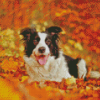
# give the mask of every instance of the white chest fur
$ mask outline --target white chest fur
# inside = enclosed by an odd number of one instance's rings
[[[59,82],[62,81],[63,78],[70,78],[71,76],[68,71],[67,63],[66,63],[64,58],[62,54],[62,52],[60,52],[60,54],[59,58],[56,59],[52,56],[49,57],[46,64],[44,65],[40,65],[36,60],[34,56],[30,57],[24,56],[24,59],[26,64],[25,64],[28,75],[35,81],[40,81],[44,80],[55,81]]]

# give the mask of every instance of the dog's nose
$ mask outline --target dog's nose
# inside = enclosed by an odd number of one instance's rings
[[[45,47],[41,47],[38,49],[40,53],[44,53],[45,51]]]

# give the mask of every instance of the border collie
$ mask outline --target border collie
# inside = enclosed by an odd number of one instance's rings
[[[75,59],[74,59],[68,56],[63,54],[63,52],[59,49],[58,44],[59,34],[62,30],[61,28],[56,26],[53,26],[46,29],[45,32],[37,32],[36,29],[28,28],[26,28],[21,31],[21,35],[25,36],[24,37],[25,45],[25,54],[23,58],[24,58],[25,62],[26,69],[29,76],[35,81],[40,81],[45,80],[61,82],[63,78],[64,79],[71,78],[71,76],[74,76],[76,78],[85,78],[87,71],[86,67],[86,63],[85,63],[84,59],[79,59],[81,58]]]

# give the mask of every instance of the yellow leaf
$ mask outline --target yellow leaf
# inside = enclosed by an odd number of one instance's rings
[[[74,45],[75,43],[75,41],[73,40],[68,40],[68,43],[71,43],[69,44]]]
[[[6,31],[6,35],[13,35],[14,33],[14,31],[10,29],[7,29]]]
[[[42,27],[42,30],[45,31],[45,27]]]
[[[61,14],[60,13],[56,13],[56,16],[60,16]]]
[[[66,10],[62,10],[58,12],[57,11],[56,16],[60,16],[65,14],[66,13]],[[68,13],[69,11],[70,10],[67,11]]]
[[[5,55],[8,56],[13,56],[13,54],[11,50],[10,49],[6,49],[5,51]]]
[[[83,93],[84,91],[84,89],[82,89],[81,88],[80,93]]]
[[[83,50],[83,48],[81,44],[80,43],[76,43],[75,42],[74,47],[81,51]]]
[[[75,79],[72,75],[72,77],[68,79],[66,79],[66,83],[69,85],[74,84],[76,84],[76,77]]]
[[[86,91],[89,91],[90,89],[90,87],[88,86],[86,86]]]
[[[22,44],[19,48],[19,50],[23,52],[24,50],[24,46]]]
[[[49,91],[53,89],[52,88],[51,86],[47,86],[45,89],[47,90],[45,91]]]
[[[15,44],[13,40],[11,43],[10,41],[10,47],[14,49],[15,48]]]
[[[45,26],[49,25],[48,24],[45,20],[44,25]]]
[[[71,50],[69,46],[65,45],[64,47],[67,53],[72,54]]]
[[[16,58],[18,58],[20,56],[19,53],[16,53]]]
[[[22,78],[21,82],[23,82],[28,79],[28,76],[22,76]]]
[[[18,38],[23,39],[23,36],[21,35],[18,36],[20,37]]]
[[[66,32],[64,31],[62,31],[61,34],[66,34]]]
[[[1,43],[2,46],[4,47],[8,47],[8,44],[6,40],[3,40]]]
[[[11,41],[15,41],[16,37],[13,35],[9,35],[9,36],[8,40]]]

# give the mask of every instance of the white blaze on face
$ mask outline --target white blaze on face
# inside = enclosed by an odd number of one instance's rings
[[[37,60],[39,64],[43,65],[46,64],[48,58],[50,54],[50,50],[46,43],[45,42],[45,38],[46,40],[47,34],[45,33],[40,33],[39,31],[38,35],[40,39],[39,43],[37,45],[33,51],[34,56],[35,54],[36,60]],[[40,53],[39,50],[40,47],[44,47],[45,48],[45,52],[44,53]]]

